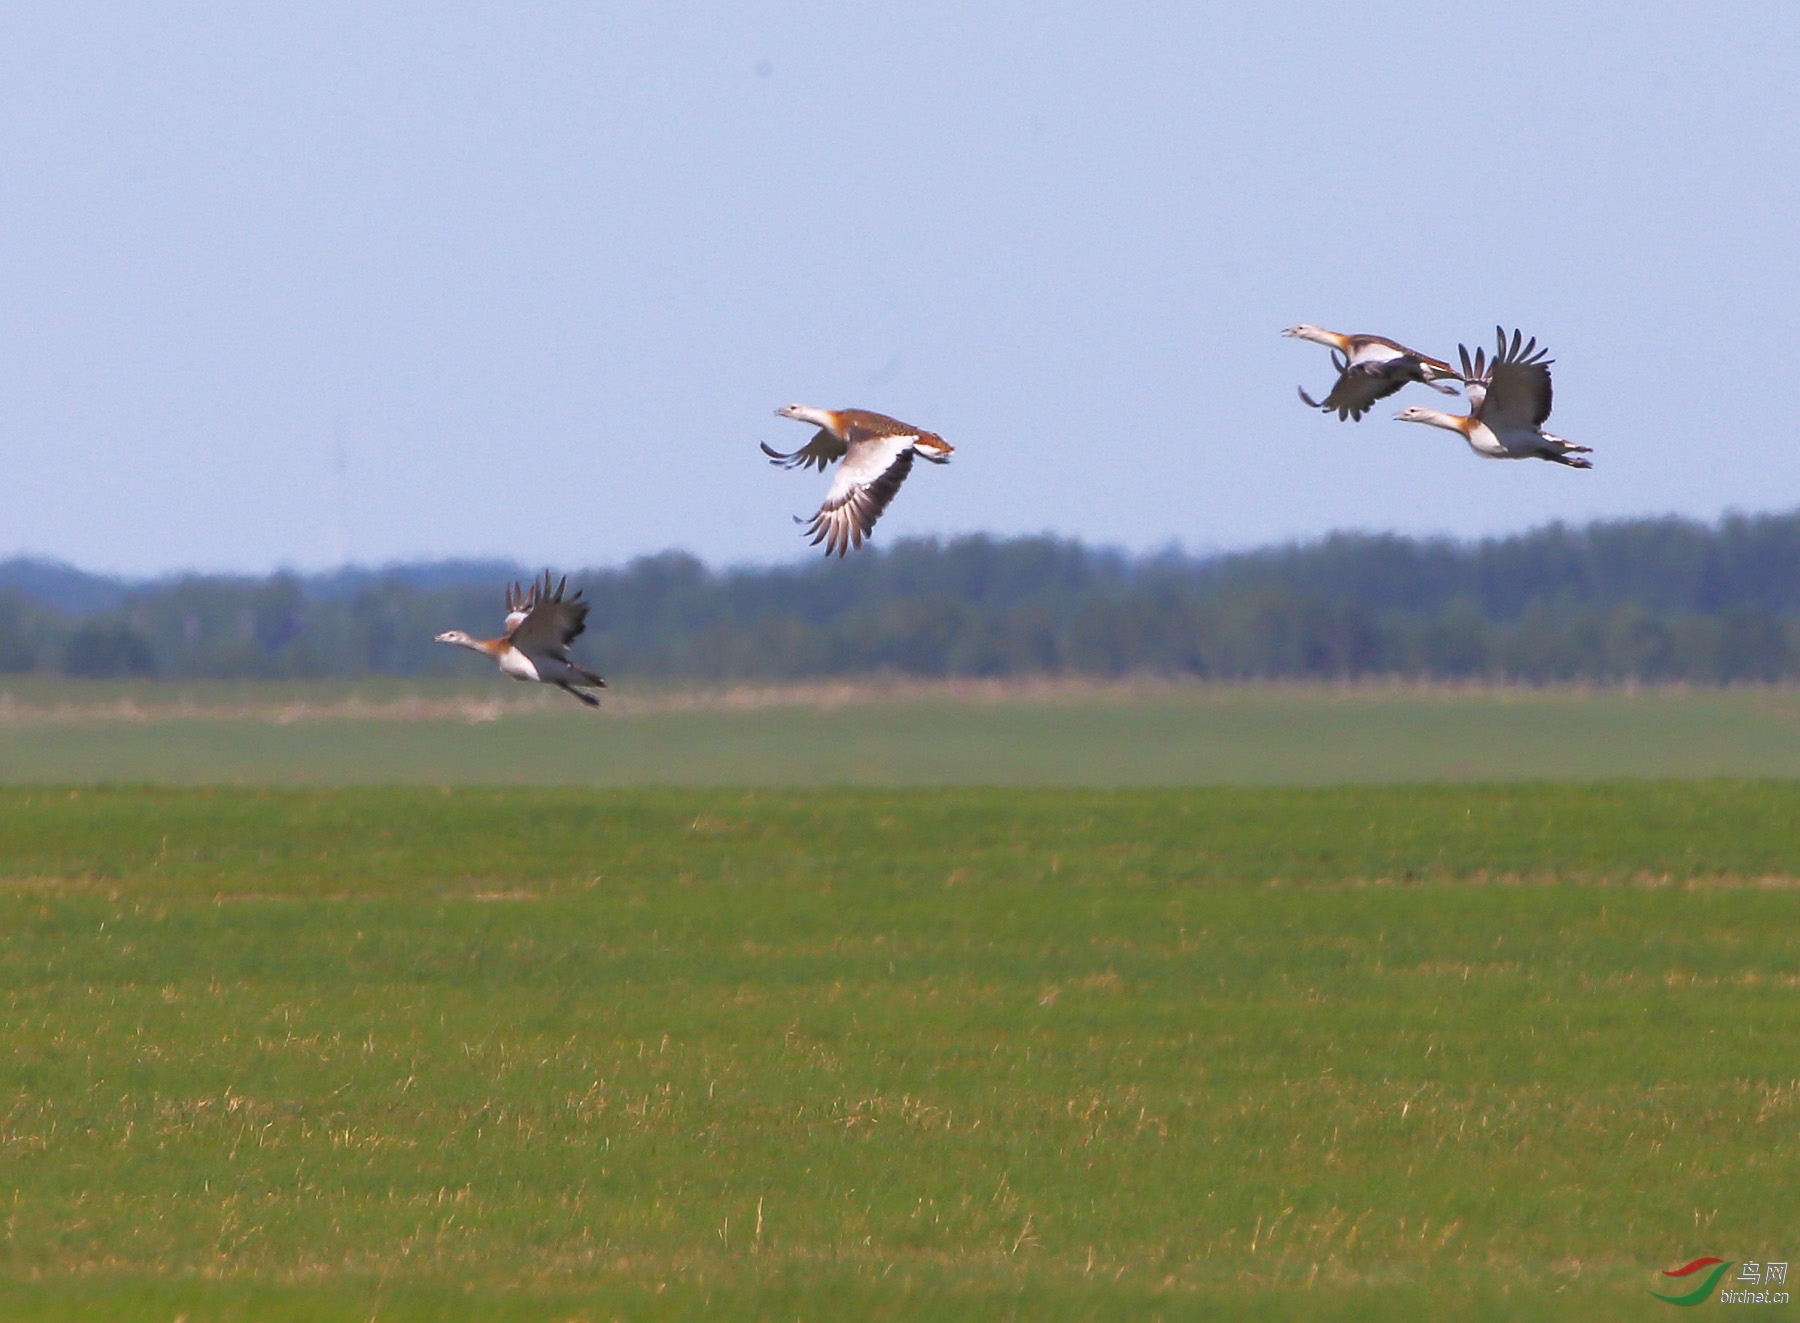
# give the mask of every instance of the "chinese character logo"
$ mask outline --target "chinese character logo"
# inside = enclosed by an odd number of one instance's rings
[[[1786,1291],[1773,1291],[1767,1288],[1785,1285],[1788,1266],[1787,1262],[1766,1262],[1744,1261],[1737,1276],[1737,1289],[1729,1287],[1719,1293],[1720,1303],[1761,1304],[1787,1304],[1789,1297]]]

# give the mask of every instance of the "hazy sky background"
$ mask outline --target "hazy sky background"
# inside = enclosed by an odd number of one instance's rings
[[[1800,436],[1786,399],[1800,344],[1800,5],[823,5],[344,5],[302,5],[9,5],[0,11],[0,548],[132,574],[493,554],[565,566],[603,564],[677,545],[717,562],[790,560],[803,552],[789,516],[815,508],[825,481],[766,467],[755,446],[807,437],[771,410],[788,401],[873,407],[938,431],[959,447],[951,468],[918,468],[878,530],[878,542],[919,534],[1052,532],[1135,549],[1232,547],[1347,528],[1478,534],[1605,515],[1800,505]],[[1596,448],[1594,472],[1478,460],[1451,434],[1390,421],[1412,390],[1357,426],[1307,412],[1293,390],[1328,386],[1326,351],[1277,334],[1298,320],[1391,335],[1445,357],[1504,322],[1548,342],[1557,361],[1554,431]]]

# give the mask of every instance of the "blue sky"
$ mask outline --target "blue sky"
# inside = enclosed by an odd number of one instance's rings
[[[959,447],[953,466],[916,470],[877,535],[1050,532],[1136,549],[1232,547],[1347,528],[1479,534],[1597,516],[1800,505],[1800,437],[1777,393],[1796,375],[1800,7],[1687,6],[721,5],[299,5],[10,6],[0,14],[0,548],[128,574],[490,554],[566,566],[610,563],[676,545],[718,562],[785,561],[803,553],[789,514],[811,512],[825,483],[763,465],[755,446],[806,437],[771,411],[789,401],[877,408],[938,431]],[[1293,390],[1329,384],[1324,350],[1278,337],[1297,321],[1392,335],[1440,356],[1518,324],[1556,356],[1555,431],[1595,448],[1595,471],[1477,460],[1449,433],[1391,422],[1391,407],[1354,426],[1307,412]]]

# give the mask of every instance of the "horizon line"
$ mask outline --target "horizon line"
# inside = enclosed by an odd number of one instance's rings
[[[1046,530],[1038,533],[1002,534],[983,532],[910,534],[885,544],[871,541],[858,556],[879,558],[922,543],[945,547],[982,540],[998,545],[1045,541],[1137,564],[1173,559],[1200,562],[1322,545],[1338,538],[1390,539],[1420,544],[1447,544],[1463,549],[1530,536],[1558,527],[1582,532],[1627,524],[1672,523],[1716,532],[1735,520],[1776,519],[1800,515],[1800,506],[1760,510],[1727,509],[1711,520],[1671,511],[1591,518],[1577,523],[1556,517],[1509,532],[1466,536],[1451,532],[1415,532],[1359,527],[1338,527],[1319,533],[1238,545],[1189,546],[1176,539],[1155,550],[1138,551]],[[48,553],[20,549],[0,557],[0,571],[25,566],[135,586],[195,579],[266,579],[284,576],[314,580],[461,566],[501,569],[508,573],[524,573],[528,566],[555,566],[558,562],[518,557],[499,552],[431,554],[375,561],[349,561],[314,568],[285,562],[266,569],[180,567],[148,571],[91,569]],[[833,559],[801,547],[791,559],[714,562],[676,545],[609,562],[585,563],[566,570],[570,575],[623,570],[636,564],[678,555],[695,561],[713,575],[798,570]]]

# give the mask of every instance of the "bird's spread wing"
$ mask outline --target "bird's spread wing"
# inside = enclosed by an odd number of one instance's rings
[[[917,435],[904,434],[860,439],[849,450],[821,507],[804,528],[814,546],[824,542],[826,554],[843,556],[852,545],[859,548],[911,470]]]
[[[564,662],[569,660],[568,647],[584,630],[588,608],[579,591],[565,600],[566,577],[552,588],[547,571],[540,583],[534,585],[529,609],[520,624],[509,631],[506,641],[529,656],[548,656]]]
[[[502,634],[509,635],[523,622],[530,612],[535,601],[537,590],[535,581],[528,590],[515,583],[507,589],[505,597],[506,614]]]
[[[1493,368],[1487,395],[1482,408],[1482,420],[1499,432],[1536,429],[1550,416],[1552,396],[1551,374],[1546,364],[1503,364]]]
[[[846,442],[840,440],[827,429],[821,428],[807,444],[793,452],[784,454],[773,449],[765,443],[759,443],[764,453],[770,457],[772,463],[785,469],[816,466],[822,471],[831,463],[843,457],[847,449]]]
[[[1462,369],[1460,375],[1471,416],[1478,416],[1483,408],[1488,386],[1488,379],[1484,350],[1478,347],[1472,358],[1466,345],[1458,345]]]
[[[1552,386],[1548,350],[1537,348],[1535,338],[1521,346],[1522,335],[1516,329],[1509,344],[1503,330],[1497,328],[1497,345],[1495,355],[1485,370],[1485,393],[1477,408],[1482,421],[1498,432],[1536,430],[1550,416],[1552,405]],[[1476,371],[1481,372],[1479,350],[1476,356]]]
[[[1334,356],[1334,361],[1343,364],[1331,391],[1323,401],[1313,401],[1303,390],[1300,397],[1308,404],[1325,412],[1336,412],[1342,420],[1359,420],[1377,401],[1397,393],[1408,381],[1418,379],[1408,368],[1417,359],[1397,358],[1363,365],[1345,364]]]

